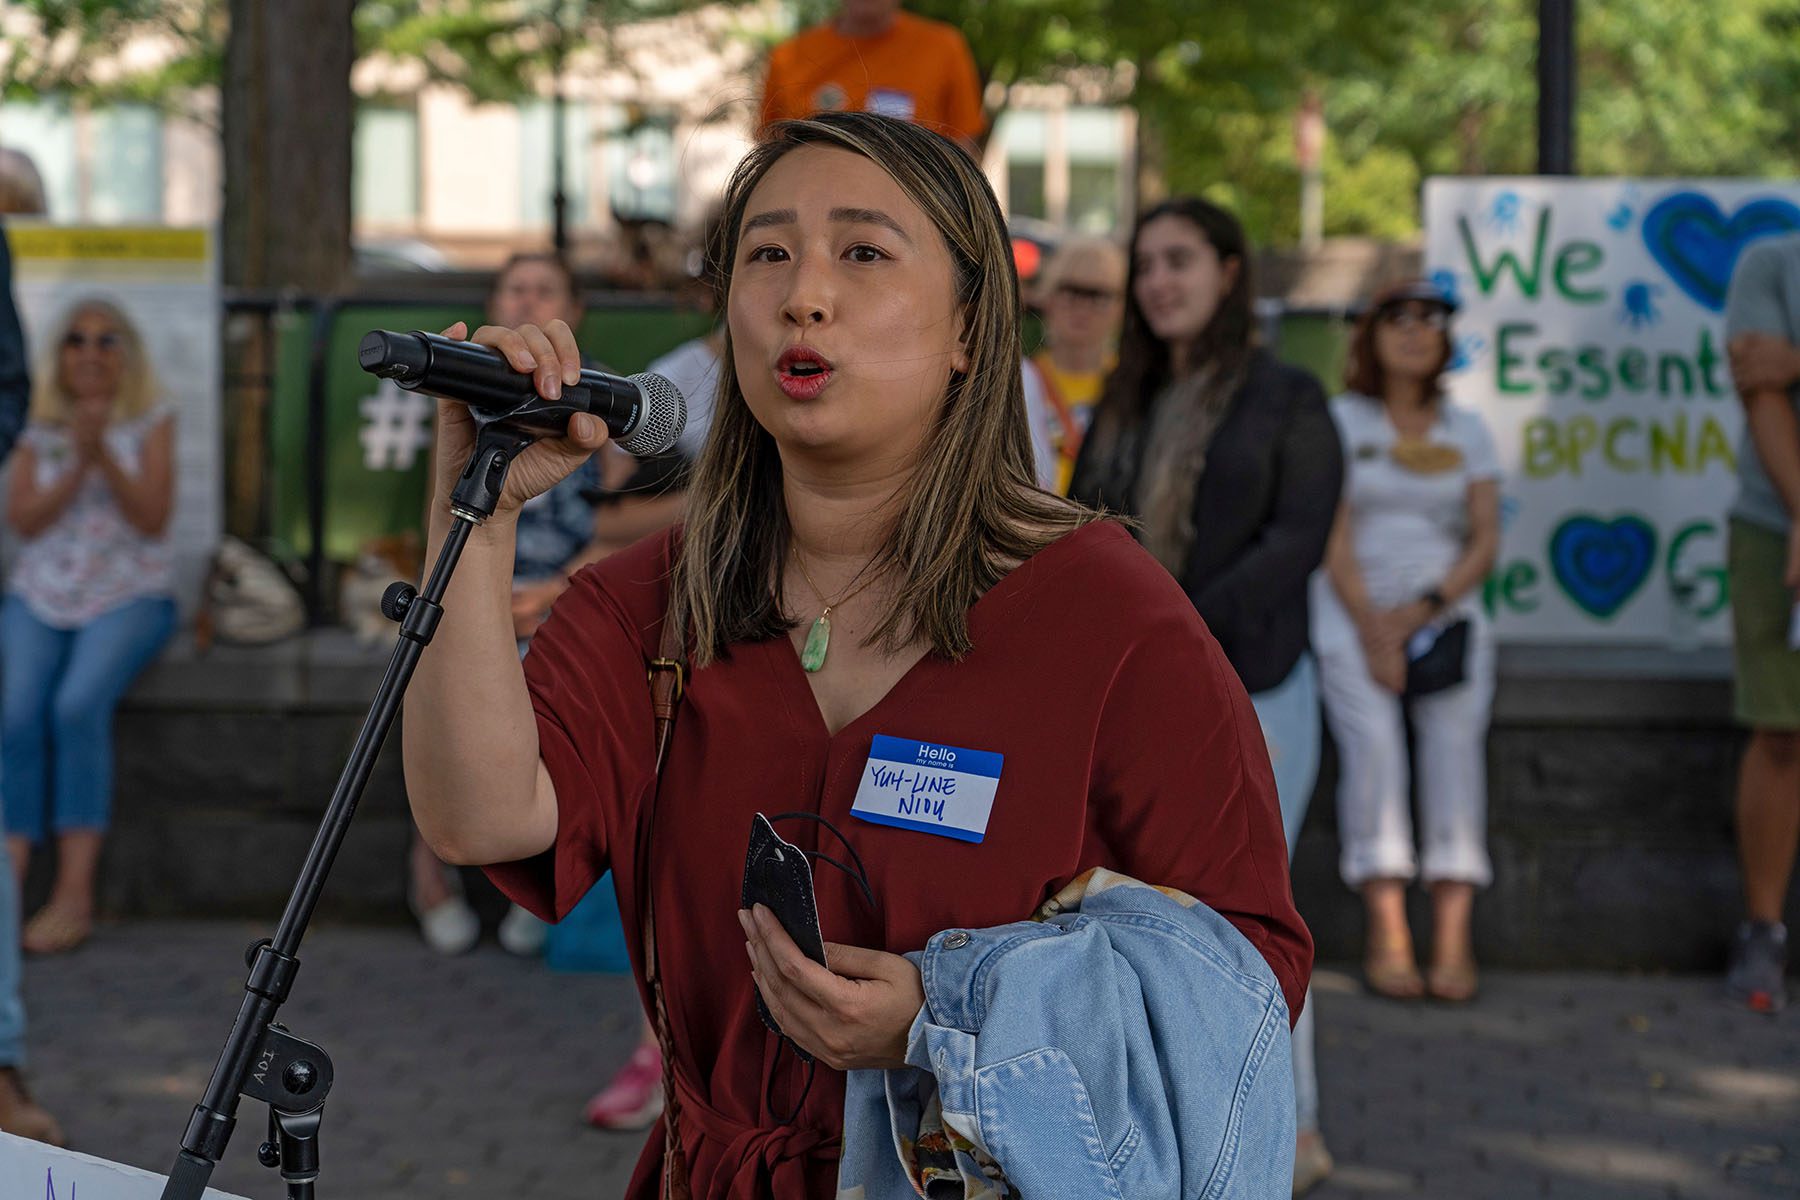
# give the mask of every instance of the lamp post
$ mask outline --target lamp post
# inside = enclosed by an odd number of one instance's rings
[[[1574,114],[1576,78],[1575,40],[1575,0],[1539,0],[1538,105],[1539,173],[1546,175],[1575,175]]]
[[[566,191],[566,118],[567,100],[564,88],[564,67],[567,47],[568,25],[565,6],[561,0],[551,0],[551,22],[554,27],[552,53],[553,88],[552,99],[552,190],[553,246],[558,256],[566,259],[569,241],[568,218],[568,197]]]

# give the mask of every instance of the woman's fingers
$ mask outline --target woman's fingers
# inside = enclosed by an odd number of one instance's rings
[[[827,942],[825,946],[827,959],[831,964],[831,973],[844,978],[888,982],[903,976],[904,970],[912,965],[903,957],[868,948]]]
[[[577,345],[573,330],[562,319],[555,319],[545,328],[545,332],[554,350],[556,359],[560,362],[562,382],[569,385],[579,383],[582,364],[581,353]]]
[[[578,412],[570,420],[566,437],[562,439],[564,447],[567,451],[585,456],[596,451],[606,444],[610,434],[603,422],[591,414]]]
[[[751,965],[753,979],[768,1009],[781,1029],[791,1037],[803,1038],[802,1021],[790,1001],[794,994],[791,985],[777,966],[760,936],[755,930],[754,923],[746,919],[746,914],[739,914],[746,931],[746,949]]]
[[[556,349],[544,330],[534,325],[523,325],[517,330],[535,363],[534,384],[540,395],[553,401],[561,397],[562,374]]]
[[[507,327],[486,325],[477,329],[469,340],[499,350],[515,370],[525,373],[535,372],[538,364],[521,332]]]
[[[756,905],[751,914],[749,939],[758,967],[786,992],[821,1009],[837,1013],[843,1008],[847,993],[854,986],[805,956],[766,906]]]
[[[830,1009],[840,1008],[852,986],[828,969],[815,962],[803,953],[767,907],[759,904],[752,909],[753,921],[762,935],[763,946],[775,967],[794,989],[819,1006]]]

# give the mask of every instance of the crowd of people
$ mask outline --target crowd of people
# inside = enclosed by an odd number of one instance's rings
[[[405,714],[406,781],[418,828],[405,868],[423,939],[446,955],[468,951],[482,932],[456,865],[482,865],[513,902],[498,932],[507,950],[528,955],[610,867],[646,1006],[641,1045],[587,1106],[596,1126],[662,1130],[647,1146],[631,1194],[834,1194],[839,1171],[862,1170],[854,1069],[935,1075],[907,1166],[912,1180],[996,1178],[1007,1155],[1059,1152],[1006,1120],[973,1131],[951,1097],[978,1070],[982,1019],[951,1000],[955,952],[1028,916],[1070,932],[1074,904],[1106,929],[1105,872],[1178,900],[1166,921],[1220,947],[1206,964],[1295,1024],[1272,1113],[1242,1145],[1240,1178],[1299,1195],[1333,1170],[1319,1119],[1308,937],[1285,871],[1319,783],[1326,729],[1336,750],[1340,876],[1365,909],[1364,983],[1395,1002],[1471,1003],[1481,990],[1471,919],[1476,894],[1489,884],[1485,742],[1496,679],[1494,633],[1479,598],[1500,542],[1500,456],[1481,416],[1447,397],[1457,298],[1425,279],[1397,280],[1368,299],[1337,392],[1258,344],[1251,245],[1233,212],[1193,195],[1151,206],[1123,238],[1069,237],[1021,295],[999,207],[969,152],[984,134],[978,81],[960,34],[880,0],[846,0],[836,17],[773,52],[758,140],[699,242],[695,286],[716,325],[649,365],[682,388],[691,416],[674,454],[635,460],[584,418],[519,459],[495,519],[472,536]],[[12,453],[5,518],[20,543],[0,604],[0,782],[12,885],[0,888],[0,1129],[59,1142],[57,1124],[24,1090],[19,951],[60,954],[88,937],[111,798],[110,714],[176,626],[168,548],[174,423],[128,315],[98,295],[69,306],[30,371],[9,290],[0,286],[0,456]],[[1729,307],[1733,373],[1750,415],[1730,551],[1741,718],[1751,729],[1737,804],[1748,908],[1726,985],[1734,1001],[1767,1012],[1785,1003],[1783,911],[1800,827],[1800,670],[1789,625],[1800,574],[1800,237],[1768,239],[1744,255]],[[556,254],[532,251],[499,269],[475,340],[495,348],[551,396],[579,370],[580,285]],[[920,758],[988,753],[1005,782],[992,809],[952,802],[950,837],[862,837],[883,825],[859,767],[875,738],[920,737]],[[743,833],[758,802],[825,826],[786,834],[844,872],[815,878],[822,955],[803,953],[792,926],[741,900]],[[471,444],[466,410],[441,405],[428,545],[444,540],[447,494]],[[1211,1136],[1193,1117],[1137,1113],[1136,1085],[1094,1100],[1097,1136],[1115,1118],[1190,1149]],[[1221,1017],[1201,1080],[1251,1079],[1262,1057],[1219,1060],[1244,1032]],[[51,898],[27,919],[17,910],[27,862],[54,853]],[[1103,1169],[1167,1172],[1174,1148],[1138,1157],[1113,1146]],[[1430,934],[1417,949],[1406,900],[1415,883],[1429,893]],[[1168,966],[1131,964],[1148,1012]],[[758,796],[723,802],[718,779],[759,778]],[[994,944],[998,980],[1037,978]],[[1022,309],[1040,317],[1041,345],[1025,350]],[[1042,996],[1008,1021],[1048,1024]]]

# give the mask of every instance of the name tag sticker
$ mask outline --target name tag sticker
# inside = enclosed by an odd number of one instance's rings
[[[869,822],[944,836],[976,844],[983,840],[1002,768],[1002,754],[875,734],[851,814]]]
[[[865,101],[865,109],[869,112],[901,120],[912,121],[916,113],[916,99],[912,94],[896,89],[876,88],[870,90]]]

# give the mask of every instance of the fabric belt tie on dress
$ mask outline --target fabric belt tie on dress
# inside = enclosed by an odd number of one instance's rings
[[[841,1135],[793,1125],[766,1128],[747,1124],[718,1112],[688,1086],[677,1072],[676,1087],[680,1105],[682,1128],[696,1131],[706,1139],[724,1147],[719,1171],[714,1172],[705,1194],[708,1200],[746,1200],[763,1197],[800,1197],[808,1194],[804,1159],[834,1164],[841,1158]]]

